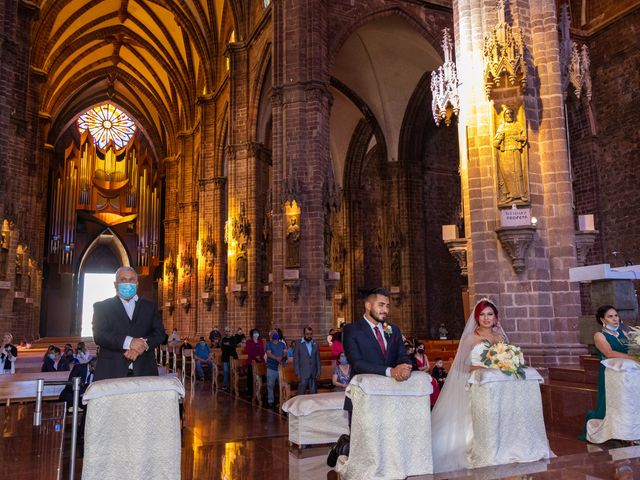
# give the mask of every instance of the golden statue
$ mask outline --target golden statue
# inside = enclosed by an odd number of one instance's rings
[[[503,106],[503,119],[496,132],[492,145],[499,150],[498,164],[500,203],[510,203],[517,200],[528,201],[528,197],[524,175],[524,157],[523,152],[527,142],[526,133],[521,125],[515,118],[514,108]]]
[[[291,216],[289,219],[289,224],[286,233],[286,245],[287,247],[286,262],[285,268],[298,268],[300,265],[300,251],[299,246],[301,234],[300,227],[295,216]]]

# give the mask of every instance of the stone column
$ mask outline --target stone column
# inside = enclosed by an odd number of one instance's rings
[[[531,212],[538,220],[532,244],[524,253],[524,270],[517,274],[508,252],[498,239],[496,231],[500,226],[497,177],[493,139],[495,134],[494,105],[487,95],[482,75],[484,38],[498,21],[496,2],[480,2],[473,0],[453,0],[457,63],[459,77],[465,79],[460,87],[461,105],[459,129],[462,184],[466,234],[470,241],[468,257],[470,296],[472,304],[483,296],[488,296],[496,302],[500,311],[501,321],[511,340],[524,347],[526,358],[539,367],[578,362],[578,355],[586,351],[578,342],[577,321],[580,311],[580,300],[577,285],[569,283],[568,269],[576,264],[575,256],[571,182],[565,136],[559,61],[559,48],[555,3],[551,0],[515,0],[507,3],[507,22],[520,30],[524,42],[527,82],[522,92],[528,142],[528,181]]]
[[[323,185],[329,165],[329,119],[331,96],[328,90],[326,43],[327,38],[324,1],[314,0],[302,3],[290,0],[273,3],[274,47],[273,141],[273,286],[274,324],[281,327],[289,338],[300,337],[303,326],[310,324],[314,329],[316,338],[320,339],[331,326],[332,302],[326,298],[323,240],[324,226]],[[285,201],[296,201],[301,208],[300,223],[300,269],[286,269],[286,227],[284,211]]]

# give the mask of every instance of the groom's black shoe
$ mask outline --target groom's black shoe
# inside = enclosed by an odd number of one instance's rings
[[[331,449],[328,456],[327,461],[327,465],[334,469],[336,465],[338,457],[342,455],[349,456],[349,451],[350,437],[346,434],[342,434],[334,445]]]

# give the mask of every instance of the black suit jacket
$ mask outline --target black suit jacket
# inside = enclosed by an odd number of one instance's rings
[[[72,381],[73,377],[80,377],[81,381],[80,386],[80,401],[84,393],[90,382],[89,371],[89,363],[83,364],[75,364],[68,377],[68,381]],[[73,391],[72,386],[66,385],[60,394],[59,399],[61,401],[65,401],[68,407],[73,406]],[[80,405],[82,408],[81,402]]]
[[[154,354],[154,350],[163,340],[166,334],[159,312],[152,302],[139,298],[136,304],[132,319],[130,320],[120,298],[116,296],[94,304],[93,329],[94,342],[100,347],[94,377],[94,381],[106,379],[126,377],[130,361],[124,357],[123,342],[128,335],[134,338],[146,338],[149,349],[138,357],[133,364],[133,371],[135,376],[158,376],[158,370]]]
[[[361,317],[352,324],[344,326],[343,341],[344,351],[351,368],[352,375],[363,374],[371,374],[386,375],[386,369],[404,363],[411,364],[411,359],[407,356],[401,333],[398,327],[390,324],[392,328],[392,334],[386,338],[387,342],[387,352],[385,357],[381,350],[375,335],[365,318]],[[350,399],[345,398],[345,409],[351,410],[352,406]]]

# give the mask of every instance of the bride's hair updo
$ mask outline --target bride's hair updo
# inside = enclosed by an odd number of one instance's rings
[[[479,301],[476,306],[473,313],[476,324],[478,324],[479,318],[481,313],[486,307],[490,307],[493,311],[496,318],[496,325],[498,320],[498,311],[496,306],[489,300],[484,299]]]

